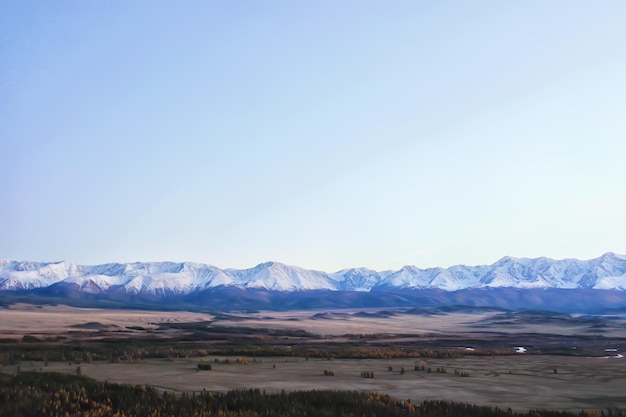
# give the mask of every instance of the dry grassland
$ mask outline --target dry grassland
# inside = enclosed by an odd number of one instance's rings
[[[21,362],[21,370],[75,372],[79,365],[83,374],[100,380],[138,384],[149,384],[164,390],[180,391],[224,391],[240,388],[257,388],[269,391],[325,389],[385,392],[403,400],[441,399],[517,409],[533,408],[574,410],[616,407],[626,409],[626,358],[596,358],[565,356],[512,355],[507,356],[472,356],[442,359],[337,359],[333,360],[274,357],[248,359],[246,364],[235,363],[237,358],[228,358],[234,363],[214,362],[215,357],[184,359],[144,359],[139,363],[115,363],[94,361],[90,363],[49,362],[48,366],[38,362]],[[459,335],[469,338],[488,338],[497,333],[523,343],[527,335],[538,334],[558,335],[569,342],[569,336],[585,335],[586,340],[598,340],[603,353],[603,337],[612,336],[619,344],[626,340],[625,317],[613,317],[601,322],[601,328],[592,320],[573,320],[547,317],[518,319],[498,312],[415,314],[381,312],[343,311],[334,313],[310,311],[292,312],[267,312],[213,316],[199,313],[88,309],[59,306],[40,306],[15,305],[0,310],[0,338],[20,338],[24,335],[66,335],[68,343],[98,334],[115,333],[116,337],[168,336],[168,330],[157,330],[157,323],[183,323],[212,321],[213,325],[252,328],[303,330],[329,338],[307,339],[297,343],[322,343],[341,342],[345,334],[378,335],[362,342],[385,343],[386,334],[392,342],[420,343],[430,335],[435,340],[452,340]],[[200,361],[213,365],[211,371],[196,371]],[[278,337],[275,341],[285,347],[292,340]],[[6,365],[2,372],[15,372],[18,365]],[[431,368],[431,373],[414,370],[415,365]],[[374,372],[375,378],[361,378],[361,372]],[[455,376],[455,370],[468,373],[469,377]],[[335,376],[324,376],[324,370],[331,370]],[[132,326],[143,327],[145,331],[133,331]],[[447,373],[435,372],[440,367],[447,368]]]
[[[146,328],[157,328],[156,323],[175,322],[191,322],[212,320],[211,315],[201,313],[179,312],[167,312],[86,308],[79,308],[64,306],[37,306],[22,304],[16,304],[0,310],[0,338],[20,338],[26,334],[37,336],[55,335],[78,331],[85,332],[95,332],[99,330],[118,330],[133,326],[140,326]]]
[[[356,313],[363,312],[363,308],[359,310],[343,310],[339,315],[327,314],[324,319],[315,318],[317,311],[267,312],[262,312],[253,314],[237,315],[234,320],[220,319],[215,322],[223,326],[242,326],[259,328],[288,329],[294,330],[301,329],[314,334],[333,336],[349,334],[385,334],[442,335],[470,333],[475,334],[483,333],[524,334],[537,333],[566,336],[574,336],[595,333],[608,337],[626,337],[626,316],[622,315],[614,326],[603,328],[601,333],[591,328],[589,323],[574,323],[566,326],[559,322],[515,323],[500,323],[501,312],[496,311],[464,313],[460,312],[421,315],[396,312],[390,317],[377,317],[372,310],[372,317],[359,317]]]
[[[589,324],[581,323],[564,326],[560,323],[514,323],[498,324],[498,318],[501,313],[496,311],[464,313],[460,312],[426,315],[408,314],[397,312],[388,317],[380,317],[373,313],[371,317],[362,317],[356,314],[365,310],[341,310],[340,314],[326,314],[324,318],[317,318],[315,314],[328,312],[306,311],[244,313],[217,318],[209,314],[179,311],[173,312],[79,308],[64,306],[37,306],[18,304],[0,309],[0,338],[19,338],[26,334],[35,335],[52,335],[67,332],[110,330],[124,330],[133,326],[156,329],[158,323],[177,323],[211,321],[216,325],[224,326],[300,330],[324,336],[339,336],[347,334],[382,334],[441,335],[469,333],[474,334],[483,333],[523,334],[536,333],[571,336],[594,333]],[[601,334],[606,337],[626,337],[626,317],[622,317],[614,326],[603,328]]]
[[[236,358],[230,358],[232,363],[215,363],[213,357],[202,358],[203,362],[212,364],[212,371],[196,371],[200,359],[176,359],[172,361],[161,359],[148,359],[138,363],[119,363],[97,362],[80,364],[82,374],[100,380],[136,384],[150,384],[164,390],[179,391],[224,391],[241,388],[257,388],[269,391],[314,390],[324,389],[385,392],[400,399],[416,401],[427,399],[441,399],[517,409],[535,408],[573,410],[615,407],[626,408],[626,360],[611,358],[588,358],[520,355],[513,357],[473,357],[439,360],[360,360],[346,359],[329,361],[318,359],[308,360],[277,357],[258,359],[254,362],[249,357],[247,364],[235,363]],[[21,364],[21,370],[40,370],[72,373],[76,371],[77,364],[51,363],[46,368],[42,362]],[[413,370],[416,364],[431,367],[432,373]],[[367,379],[360,377],[363,371],[374,372],[375,378]],[[454,374],[455,368],[467,372],[470,377],[461,377]],[[439,367],[447,367],[447,373],[443,374],[434,371]],[[324,370],[332,370],[335,376],[324,376]],[[5,371],[13,372],[16,366],[6,367]],[[399,372],[403,366],[406,373]]]
[[[317,319],[313,318],[315,311],[299,311],[297,312],[263,312],[256,314],[250,314],[234,320],[219,320],[219,324],[225,326],[243,326],[260,328],[301,329],[314,334],[333,336],[338,336],[348,334],[380,334],[384,333],[401,334],[413,334],[456,333],[465,331],[477,321],[491,317],[494,313],[463,314],[459,313],[447,315],[425,316],[398,314],[392,317],[358,317],[352,316],[348,318],[340,317]]]

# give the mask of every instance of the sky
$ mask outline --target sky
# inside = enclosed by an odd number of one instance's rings
[[[491,264],[503,256],[593,259],[608,251],[626,253],[626,1],[396,1],[266,1],[123,1],[85,2],[0,0],[0,259],[43,261],[69,260],[80,264],[145,261],[191,261],[242,269],[270,260],[330,272],[359,265],[383,271],[409,265],[421,267]]]

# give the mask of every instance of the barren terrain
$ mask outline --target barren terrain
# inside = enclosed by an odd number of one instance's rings
[[[212,319],[211,315],[202,313],[145,311],[135,310],[120,310],[89,308],[79,308],[60,305],[40,305],[17,304],[0,309],[0,338],[21,338],[25,335],[46,336],[64,334],[68,332],[79,332],[92,333],[105,330],[112,331],[128,330],[128,327],[139,326],[149,329],[156,329],[160,323],[207,321]]]
[[[318,359],[288,359],[281,357],[259,358],[254,362],[248,358],[247,364],[236,363],[236,358],[231,358],[231,364],[223,363],[224,357],[217,358],[222,362],[216,364],[211,356],[201,360],[212,365],[212,371],[197,371],[198,359],[176,359],[172,361],[157,359],[144,360],[140,363],[112,363],[104,362],[84,363],[80,365],[82,374],[96,379],[135,384],[150,384],[160,389],[175,391],[225,391],[241,388],[260,388],[268,391],[321,389],[373,391],[389,394],[404,400],[442,399],[517,409],[535,408],[572,410],[605,408],[610,407],[626,408],[624,389],[626,385],[626,360],[613,358],[586,358],[520,355],[515,357],[472,357],[455,359],[395,360],[363,360],[341,359],[330,361]],[[42,362],[23,363],[22,370],[40,370],[76,373],[77,364],[51,363],[46,367]],[[360,376],[363,371],[374,372],[374,379],[366,379]],[[414,370],[414,365],[430,367],[432,372]],[[456,376],[455,369],[469,373],[468,377]],[[436,373],[438,367],[447,367],[447,373]],[[335,376],[324,376],[324,370],[332,370]],[[4,369],[9,372],[15,371],[15,365]]]
[[[165,391],[224,391],[240,388],[259,388],[269,391],[325,389],[371,391],[386,393],[404,400],[442,399],[517,409],[539,408],[573,410],[615,407],[626,408],[626,361],[621,354],[626,345],[626,318],[622,316],[578,316],[540,312],[511,312],[499,310],[404,310],[400,311],[354,310],[239,313],[215,314],[70,308],[65,306],[14,305],[0,310],[0,337],[7,352],[13,349],[63,349],[74,346],[81,351],[89,347],[113,349],[123,359],[51,361],[27,360],[5,365],[2,372],[22,370],[77,372],[101,380],[153,385]],[[192,352],[225,346],[253,346],[285,352],[285,356],[243,355],[172,355],[167,359],[123,353],[135,343],[145,352],[152,345],[175,352],[183,346]],[[361,348],[381,356],[374,359],[343,358],[340,352],[359,353]],[[307,349],[321,352],[321,356],[303,356]],[[211,364],[212,370],[198,371],[199,363]],[[364,378],[362,372],[374,373],[374,378]],[[421,356],[420,349],[428,350],[428,356]],[[392,354],[407,354],[403,358]]]

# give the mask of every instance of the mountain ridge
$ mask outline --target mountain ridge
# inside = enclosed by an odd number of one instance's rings
[[[163,297],[174,295],[188,295],[216,288],[228,287],[285,292],[323,290],[327,291],[380,292],[429,289],[451,291],[486,288],[545,289],[573,289],[626,291],[626,256],[608,252],[597,258],[582,260],[571,258],[556,260],[544,257],[536,258],[517,258],[506,256],[490,265],[438,267],[422,269],[415,266],[407,265],[396,271],[377,271],[366,268],[350,268],[331,273],[291,266],[278,262],[266,262],[247,269],[222,269],[212,265],[192,262],[149,262],[111,263],[96,265],[79,265],[69,261],[44,262],[0,260],[0,291],[25,291],[49,288],[61,289],[66,288],[76,292],[88,294],[135,294]]]

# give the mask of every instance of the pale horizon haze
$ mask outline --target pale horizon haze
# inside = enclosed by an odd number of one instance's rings
[[[193,261],[229,268],[247,268],[268,260],[329,272],[363,266],[379,270],[419,267],[490,264],[504,256],[590,259],[607,252],[626,252],[626,1],[418,2],[328,1],[304,2],[135,1],[76,2],[0,0],[0,259],[43,261],[69,260],[80,264],[144,261]]]

